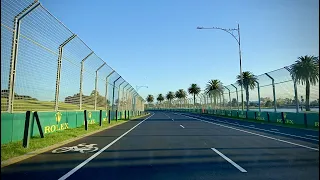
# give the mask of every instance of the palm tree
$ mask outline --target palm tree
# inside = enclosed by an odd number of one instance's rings
[[[195,104],[195,99],[196,95],[198,95],[200,93],[201,89],[197,84],[191,84],[191,85],[188,89],[189,94],[192,94],[193,96],[194,102],[194,106]]]
[[[181,101],[183,98],[184,100],[186,96],[187,96],[185,91],[182,89],[178,89],[180,90],[176,91],[175,96],[176,97],[180,100],[180,109],[181,107]]]
[[[296,62],[290,66],[289,70],[293,80],[299,84],[306,85],[306,101],[305,108],[306,106],[306,111],[310,111],[310,106],[309,102],[310,96],[310,85],[316,85],[319,81],[319,57],[309,56],[305,56],[298,57],[298,60],[294,61]]]
[[[147,97],[147,102],[149,103],[149,107],[150,105],[154,100],[154,99],[153,95],[150,95],[150,93]]]
[[[174,93],[171,91],[169,91],[166,95],[166,99],[169,100],[170,104],[171,107],[171,102],[173,98],[174,100],[175,96]]]
[[[243,87],[246,93],[246,100],[247,112],[249,109],[249,87],[252,91],[254,89],[256,85],[257,77],[252,73],[248,71],[246,71],[242,73],[243,83]],[[237,78],[237,83],[240,87],[242,83],[241,80],[241,75],[238,75]]]
[[[161,103],[164,99],[164,98],[162,94],[159,94],[157,98],[157,102],[158,100],[160,103],[161,106]]]
[[[216,98],[219,97],[220,97],[221,93],[222,93],[224,88],[222,84],[219,80],[215,79],[216,80],[209,80],[206,86],[205,93],[208,94],[211,99],[211,105],[212,103],[212,98],[214,98],[214,106],[216,106]]]

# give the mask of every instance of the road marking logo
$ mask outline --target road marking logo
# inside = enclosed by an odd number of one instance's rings
[[[89,153],[94,152],[98,150],[98,147],[93,147],[98,144],[87,144],[86,146],[86,143],[81,143],[83,144],[78,144],[77,146],[67,147],[63,147],[53,150],[52,153],[63,153],[71,151],[76,152],[85,153]]]

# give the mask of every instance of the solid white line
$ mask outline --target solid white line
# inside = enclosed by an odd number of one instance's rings
[[[238,126],[250,128],[259,130],[269,132],[281,134],[289,136],[296,137],[300,138],[305,139],[316,141],[320,141],[318,139],[314,139],[306,137],[294,135],[290,134],[284,133],[273,131],[268,130],[254,127],[247,126],[238,124]],[[217,121],[222,123],[226,123],[224,122],[216,119],[204,118],[206,117],[202,117],[200,118],[207,119]],[[235,125],[232,123],[225,122],[228,124],[231,124]],[[186,116],[189,117],[191,116]]]
[[[190,117],[188,118],[195,119],[212,124],[213,124],[224,127],[236,130],[247,133],[255,135],[266,138],[282,142],[298,146],[303,147],[305,148],[314,150],[319,151],[319,149],[314,148],[307,146],[291,142],[283,140],[268,136],[259,134],[257,133],[252,132],[244,130],[243,130],[236,128],[220,124],[212,122],[206,121],[201,119]],[[187,116],[180,114],[182,116],[189,117]]]
[[[239,170],[244,173],[248,172],[247,171],[233,161],[220,152],[214,148],[211,148],[211,149],[221,156],[223,158],[233,165],[234,166]]]
[[[278,129],[277,129],[272,129],[270,130],[279,131]]]
[[[305,135],[308,136],[318,138],[320,137],[317,136],[309,135]]]
[[[184,126],[180,125],[182,128],[186,128]]]
[[[66,179],[81,168],[93,159],[100,154],[105,150],[111,146],[135,128],[148,119],[154,115],[153,113],[152,115],[146,118],[142,121],[140,122],[136,125],[127,131],[119,137],[117,138],[113,141],[101,149],[90,157],[74,168],[57,180],[64,180]]]

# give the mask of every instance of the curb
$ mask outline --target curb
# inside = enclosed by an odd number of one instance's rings
[[[149,113],[143,116],[134,118],[124,122],[122,122],[118,124],[112,125],[102,129],[85,134],[81,135],[78,137],[77,137],[63,141],[53,145],[27,153],[23,155],[15,157],[12,158],[1,162],[1,168],[5,167],[10,165],[24,160],[32,157],[50,150],[58,147],[65,144],[75,141],[80,139],[91,135],[97,133],[111,128],[125,123],[130,121],[136,119],[142,118],[147,116],[151,113]]]

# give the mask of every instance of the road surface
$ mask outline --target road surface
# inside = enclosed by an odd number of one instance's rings
[[[263,179],[306,179],[310,180],[319,179],[319,136],[317,131],[294,129],[256,123],[252,123],[222,118],[203,116],[185,113],[162,112],[154,111],[147,118],[134,120],[92,135],[62,146],[63,147],[71,147],[75,146],[81,149],[79,144],[86,143],[98,148],[95,152],[87,153],[82,153],[76,148],[71,151],[60,153],[53,153],[49,151],[1,169],[1,179],[30,179],[34,180],[39,179],[49,180],[54,179],[97,179],[120,180],[124,179],[135,180],[154,179],[158,180],[169,179],[179,180],[234,179],[252,180]]]

